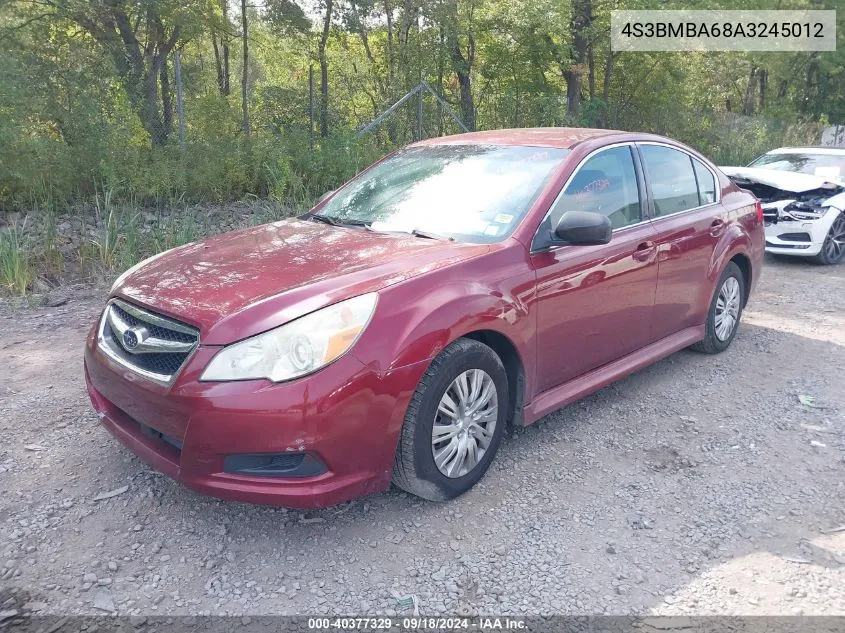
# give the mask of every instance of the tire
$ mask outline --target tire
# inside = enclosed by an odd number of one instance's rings
[[[461,338],[449,345],[437,356],[421,379],[408,407],[398,443],[393,472],[393,483],[405,491],[431,501],[444,501],[456,497],[470,489],[485,474],[497,451],[505,429],[508,409],[508,386],[507,375],[501,360],[491,348],[477,341]],[[459,386],[467,387],[471,396],[473,387],[478,387],[478,397],[474,400],[466,398],[468,412],[486,397],[488,401],[473,415],[464,415],[466,409],[460,408],[455,415],[446,415],[447,411],[456,412],[452,405],[460,406]],[[442,466],[451,476],[444,473],[435,461],[435,450],[444,459],[450,452],[439,452],[450,446],[456,446],[456,458]],[[477,461],[471,469],[465,466],[472,461],[473,451],[468,448],[462,463],[458,464],[459,453],[471,444],[475,444]],[[434,443],[435,424],[442,439],[439,444]],[[491,390],[495,390],[496,411],[493,410]],[[449,394],[451,405],[442,403],[445,394]],[[459,377],[467,382],[456,383]],[[491,430],[489,423],[496,419]],[[460,435],[458,428],[464,429]]]
[[[812,260],[821,265],[832,265],[841,262],[845,256],[845,212],[841,212],[834,221],[820,251]]]
[[[740,268],[733,262],[729,262],[722,273],[711,300],[706,320],[705,336],[703,340],[691,346],[693,350],[704,353],[713,354],[722,352],[729,347],[737,332],[744,305],[746,282]],[[732,308],[728,311],[734,315],[730,331],[726,332],[717,326],[724,321],[717,322],[717,311],[720,310],[726,296]]]

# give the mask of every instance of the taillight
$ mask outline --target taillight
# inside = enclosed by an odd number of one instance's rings
[[[758,223],[763,223],[763,210],[761,202],[758,199],[755,203],[755,207],[756,217]]]

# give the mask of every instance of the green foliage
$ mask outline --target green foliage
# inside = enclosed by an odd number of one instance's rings
[[[5,291],[13,295],[24,295],[35,278],[36,272],[31,260],[30,253],[24,246],[22,238],[22,230],[15,224],[7,230],[0,233],[0,282]]]
[[[239,87],[242,62],[237,2],[224,14],[219,1],[138,0],[97,10],[86,0],[10,0],[0,7],[0,210],[22,210],[46,204],[59,209],[91,201],[104,186],[119,204],[172,205],[265,197],[302,207],[342,182],[373,159],[413,139],[417,129],[415,100],[400,110],[377,132],[359,141],[353,133],[424,78],[459,112],[470,107],[479,128],[561,125],[595,126],[658,132],[681,139],[722,162],[739,162],[792,139],[813,142],[821,121],[845,119],[845,53],[764,53],[610,53],[609,46],[610,11],[616,8],[677,8],[684,3],[658,0],[591,0],[591,21],[582,28],[589,40],[589,60],[575,64],[573,6],[585,2],[462,0],[446,4],[433,0],[389,4],[368,0],[334,4],[333,27],[326,47],[329,135],[310,148],[308,66],[314,66],[315,116],[319,121],[321,79],[316,57],[320,26],[295,0],[269,0],[251,9],[251,57],[246,90],[251,136],[243,134]],[[181,50],[187,142],[181,148],[175,130],[174,49]],[[459,131],[430,96],[421,109],[425,135]],[[169,88],[150,101],[142,86],[157,71],[165,74]],[[567,100],[568,75],[579,75],[581,97],[575,110]],[[790,0],[788,8],[826,8],[833,0]],[[469,103],[459,89],[458,71],[469,73],[472,83]],[[228,53],[229,92],[221,84],[223,45]],[[112,37],[116,22],[125,17],[132,34]],[[726,0],[711,0],[706,8],[735,8]],[[141,45],[142,60],[132,60],[134,43]],[[329,3],[320,1],[310,10],[324,13]],[[163,99],[166,92],[173,121],[168,122]],[[113,244],[101,235],[106,257]],[[384,6],[392,6],[389,31]]]
[[[267,0],[248,4],[250,57],[244,85],[240,3],[213,0],[138,0],[100,4],[82,0],[6,0],[0,4],[0,226],[1,285],[7,292],[24,293],[38,277],[57,280],[73,265],[84,273],[117,270],[153,253],[216,231],[191,205],[268,200],[266,210],[249,221],[270,221],[292,209],[303,210],[376,159],[418,136],[417,102],[414,98],[373,133],[359,139],[355,133],[423,79],[465,120],[482,129],[537,126],[588,126],[656,132],[684,141],[720,164],[742,164],[776,146],[817,142],[822,125],[845,120],[845,11],[838,14],[839,51],[818,53],[612,53],[608,39],[612,9],[688,8],[688,0],[590,0],[588,24],[572,24],[589,0],[417,0],[412,2]],[[96,228],[75,249],[72,263],[57,230],[58,215],[76,214]],[[458,133],[459,127],[430,95],[421,108],[423,136]],[[177,133],[174,52],[180,52],[186,137],[181,145]],[[330,131],[325,138],[310,135],[309,66],[314,70],[314,127],[320,120],[324,90]],[[698,0],[696,8],[758,8],[752,0]],[[322,84],[319,45],[327,7],[333,6],[325,52],[326,82]],[[840,0],[788,0],[782,8],[835,8]],[[38,219],[38,228],[4,218],[22,213]],[[138,209],[152,209],[161,215],[151,225]],[[588,42],[586,57],[577,55],[577,38]],[[250,133],[243,131],[242,89]]]

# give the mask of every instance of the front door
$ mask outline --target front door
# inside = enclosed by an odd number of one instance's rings
[[[531,260],[537,276],[537,388],[539,393],[561,384],[647,345],[650,341],[650,324],[657,280],[655,229],[643,218],[644,198],[630,145],[619,145],[602,149],[585,159],[570,179],[539,229],[532,248]],[[610,243],[596,246],[567,245],[555,242],[552,231],[561,215],[568,211],[592,211],[609,216],[614,228]]]

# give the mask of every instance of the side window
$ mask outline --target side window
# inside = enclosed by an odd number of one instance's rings
[[[655,216],[660,217],[700,206],[697,184],[690,156],[680,151],[668,147],[656,145],[640,145],[654,201]]]
[[[603,214],[610,218],[613,228],[619,228],[640,222],[642,217],[638,188],[630,146],[619,146],[602,151],[589,159],[579,167],[575,175],[550,212],[550,230],[554,228],[562,214],[569,211],[585,211]]]
[[[712,173],[701,162],[696,159],[692,159],[699,190],[699,200],[701,205],[713,204],[716,200],[716,187],[715,180]]]

